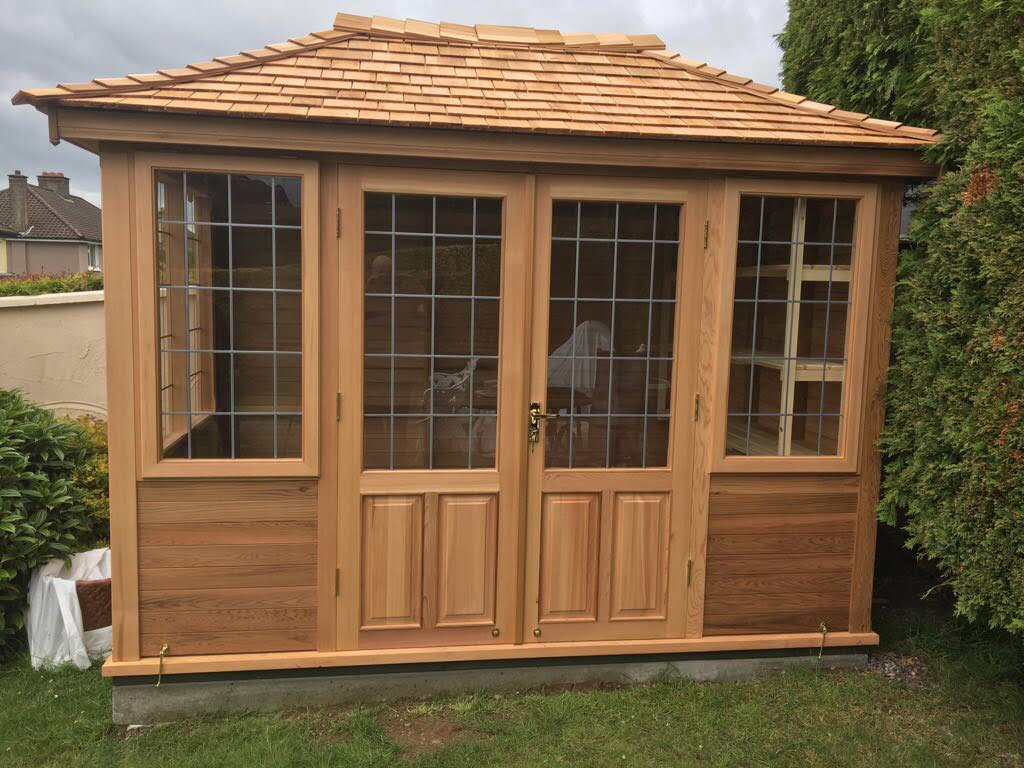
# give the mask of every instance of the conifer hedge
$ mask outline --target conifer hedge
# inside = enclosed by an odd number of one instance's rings
[[[896,361],[890,373],[886,428],[881,442],[886,459],[880,515],[884,521],[905,527],[910,545],[939,565],[955,595],[958,614],[1024,634],[1024,273],[1024,0],[790,0],[790,17],[780,39],[785,89],[849,109],[938,129],[944,137],[928,158],[945,165],[948,173],[924,191],[911,225],[912,247],[901,255],[893,338]]]

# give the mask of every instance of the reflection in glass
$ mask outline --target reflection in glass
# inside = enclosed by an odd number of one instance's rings
[[[852,254],[856,201],[833,198],[772,197],[751,195],[741,197],[733,314],[726,450],[728,455],[836,455],[839,449],[842,396],[846,365],[847,318],[849,313]]]
[[[166,458],[294,458],[301,457],[301,178],[291,177],[157,170],[155,174],[156,259],[157,263],[160,405],[162,455]]]
[[[363,461],[365,469],[456,469],[495,467],[498,382],[499,292],[501,273],[501,199],[369,193],[365,194],[364,275],[364,424]]]
[[[553,201],[546,411],[559,413],[560,419],[545,424],[545,464],[549,467],[664,467],[668,458],[680,206],[674,205],[601,202]]]

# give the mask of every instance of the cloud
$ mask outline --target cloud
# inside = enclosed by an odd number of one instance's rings
[[[329,27],[336,11],[472,23],[514,24],[572,31],[657,32],[670,49],[763,82],[777,84],[780,53],[773,39],[786,20],[786,0],[691,0],[685,3],[662,0],[636,0],[633,4],[600,0],[550,0],[540,3],[517,0],[460,0],[413,2],[352,0],[341,5],[324,1],[282,3],[276,0],[33,0],[17,4],[16,12],[0,13],[0,40],[4,40],[0,85],[0,174],[18,169],[31,176],[45,170],[63,170],[71,179],[73,192],[99,203],[99,166],[96,156],[63,142],[56,148],[49,144],[45,117],[29,106],[12,107],[8,99],[19,89],[169,68],[253,48]]]

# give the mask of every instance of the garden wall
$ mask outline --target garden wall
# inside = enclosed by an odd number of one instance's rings
[[[0,297],[0,389],[15,388],[22,390],[27,398],[43,407],[71,415],[87,414],[106,419],[107,405],[105,370],[104,291],[83,292],[4,297]]]

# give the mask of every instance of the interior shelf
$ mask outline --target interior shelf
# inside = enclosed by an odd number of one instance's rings
[[[804,264],[798,268],[798,279],[803,282],[851,282],[851,267],[847,265],[826,265]],[[779,264],[775,265],[763,265],[759,267],[742,267],[737,269],[737,277],[751,277],[788,278],[790,265],[786,264]]]
[[[755,311],[751,319],[742,314],[739,319],[750,324],[745,341],[755,350],[732,347],[732,364],[751,365],[760,372],[751,379],[748,408],[754,415],[748,424],[745,419],[730,419],[727,444],[730,453],[757,455],[814,455],[822,444],[822,435],[817,435],[813,448],[801,443],[806,424],[794,416],[808,408],[824,408],[824,399],[836,397],[836,386],[816,388],[817,383],[843,383],[846,373],[845,361],[795,356],[797,350],[836,348],[826,336],[831,333],[828,321],[834,311],[831,284],[824,302],[819,295],[821,283],[846,284],[839,292],[843,297],[834,302],[844,312],[852,272],[850,264],[805,263],[805,254],[821,253],[805,249],[807,228],[807,199],[798,198],[794,207],[787,262],[737,267],[737,278],[769,279],[775,282],[755,286],[754,298],[763,290],[775,308],[762,314]],[[773,420],[763,418],[758,421],[757,413],[781,415]],[[776,356],[757,347],[789,351]],[[819,284],[809,290],[808,282]],[[818,432],[825,427],[819,422]],[[831,434],[825,440],[835,440]]]
[[[750,426],[749,443],[749,455],[779,455],[780,437],[778,431],[752,422]],[[746,426],[734,424],[731,419],[727,431],[727,453],[731,455],[748,455],[748,448]],[[817,455],[816,451],[804,446],[797,441],[792,441],[788,455],[795,456],[806,456]]]
[[[839,382],[844,381],[845,371],[845,364],[838,362],[826,362],[819,359],[809,358],[782,359],[778,358],[752,358],[750,352],[736,352],[732,357],[733,362],[752,364],[757,367],[781,371],[790,363],[793,367],[791,382],[812,381]]]

